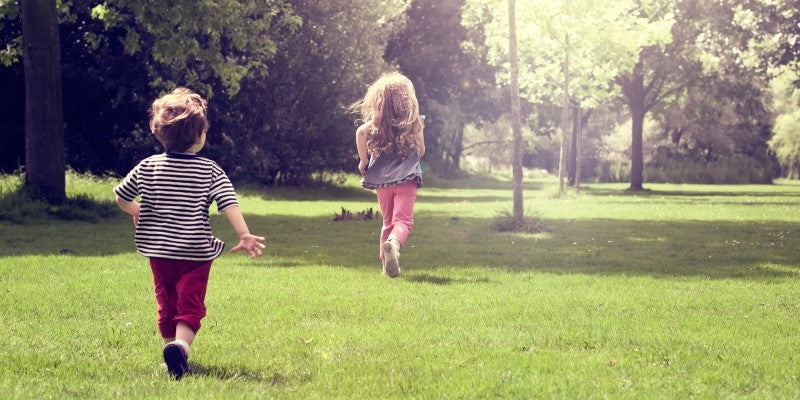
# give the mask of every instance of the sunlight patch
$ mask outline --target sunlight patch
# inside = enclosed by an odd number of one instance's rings
[[[800,275],[800,265],[791,266],[774,264],[772,263],[763,263],[759,265],[760,268],[788,274],[793,274]]]
[[[666,238],[664,237],[628,237],[627,239],[631,241],[638,242],[666,242]]]

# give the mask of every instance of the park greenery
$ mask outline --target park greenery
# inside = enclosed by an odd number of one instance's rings
[[[800,0],[166,0],[0,0],[0,283],[0,398],[495,398],[800,398],[798,314],[800,151]],[[147,109],[156,97],[178,86],[188,86],[209,100],[210,129],[202,155],[217,161],[232,179],[251,231],[268,237],[265,257],[254,260],[228,252],[215,261],[207,297],[208,313],[190,359],[196,374],[179,382],[171,381],[161,364],[151,277],[144,258],[134,252],[132,220],[118,209],[111,190],[138,160],[163,150],[149,131]],[[425,123],[424,185],[415,204],[415,226],[401,259],[403,274],[392,281],[381,275],[377,257],[378,220],[333,220],[336,214],[366,215],[377,206],[374,193],[360,188],[354,136],[358,116],[348,111],[375,79],[387,71],[400,71],[414,82]],[[212,206],[211,226],[230,245],[236,235]]]

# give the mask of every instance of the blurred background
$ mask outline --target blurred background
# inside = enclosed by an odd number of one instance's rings
[[[139,159],[163,150],[149,133],[147,111],[153,99],[177,86],[188,86],[209,100],[210,129],[204,155],[214,159],[235,179],[270,185],[292,185],[341,179],[342,174],[356,172],[357,159],[354,138],[358,116],[345,111],[380,74],[398,69],[414,81],[426,123],[426,171],[448,179],[471,173],[509,175],[511,160],[508,2],[491,0],[236,0],[104,1],[64,0],[57,3],[66,162],[74,171],[124,175]],[[640,167],[644,182],[767,183],[778,177],[800,178],[800,50],[799,1],[773,0],[522,0],[515,2],[523,133],[523,162],[527,175],[557,174],[563,146],[569,181],[628,182]],[[0,1],[0,173],[11,173],[25,166],[25,89],[20,1]],[[644,161],[639,168],[630,162],[637,155]]]

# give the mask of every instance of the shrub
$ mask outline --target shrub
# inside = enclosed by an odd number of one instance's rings
[[[754,158],[736,154],[720,158],[708,163],[687,158],[665,158],[659,159],[657,165],[648,165],[644,171],[644,178],[646,182],[690,183],[721,184],[772,183],[772,170],[766,166],[762,165]]]
[[[491,225],[493,230],[503,232],[513,232],[536,233],[544,232],[548,230],[544,223],[540,213],[532,213],[528,212],[522,221],[515,220],[512,212],[505,210],[499,212],[494,218]]]

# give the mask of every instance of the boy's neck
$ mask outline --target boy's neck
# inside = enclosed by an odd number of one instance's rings
[[[197,157],[197,154],[193,152],[180,152],[168,151],[165,153],[169,156],[171,156],[181,158],[192,158]]]

